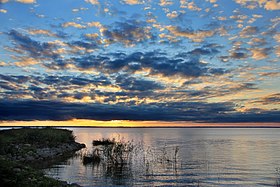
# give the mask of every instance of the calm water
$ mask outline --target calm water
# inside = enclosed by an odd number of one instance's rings
[[[72,158],[65,162],[45,170],[46,174],[53,177],[73,183],[77,183],[83,186],[173,186],[257,186],[275,186],[280,175],[277,170],[280,165],[280,129],[255,129],[249,128],[247,129],[197,128],[103,128],[74,128],[73,130],[78,142],[83,142],[89,147],[87,151],[91,151],[92,147],[91,143],[93,139],[110,138],[115,138],[124,141],[133,141],[137,148],[135,151],[130,165],[115,169],[109,168],[106,163],[95,165],[91,165],[84,166],[79,156]],[[176,146],[180,148],[175,162],[174,157]]]

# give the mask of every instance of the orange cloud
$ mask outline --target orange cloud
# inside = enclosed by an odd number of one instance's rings
[[[132,5],[140,4],[144,3],[142,1],[138,0],[123,0],[124,3]]]
[[[67,22],[63,24],[62,23],[62,27],[73,27],[77,28],[82,29],[86,28],[86,26],[73,22]]]
[[[22,67],[35,65],[39,63],[38,61],[33,58],[22,58],[22,60],[14,63],[16,66]]]
[[[181,37],[185,37],[190,39],[195,42],[202,42],[206,37],[210,37],[214,35],[216,33],[212,30],[200,30],[195,32],[191,31],[182,31],[177,28],[178,27],[172,26],[166,26],[166,29],[172,33],[173,35]]]

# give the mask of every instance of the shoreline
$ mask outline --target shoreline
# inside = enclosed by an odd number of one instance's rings
[[[20,129],[12,129],[0,131],[0,163],[1,167],[0,172],[0,186],[41,186],[50,187],[55,186],[60,187],[65,187],[69,186],[76,187],[80,187],[80,185],[73,183],[74,184],[69,184],[65,181],[58,180],[45,176],[43,172],[37,167],[33,167],[37,164],[41,167],[47,163],[48,166],[52,161],[63,158],[66,159],[74,155],[76,151],[85,148],[85,144],[78,143],[70,130],[53,128],[22,128]]]

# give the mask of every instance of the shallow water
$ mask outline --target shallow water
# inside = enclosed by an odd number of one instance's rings
[[[114,138],[124,141],[133,141],[136,147],[132,160],[129,165],[124,165],[123,167],[111,168],[105,163],[84,166],[80,156],[74,157],[62,163],[45,170],[46,175],[73,183],[77,183],[83,186],[172,186],[261,186],[275,186],[280,176],[277,170],[280,166],[280,129],[264,128],[260,129],[250,128],[179,128],[72,128],[76,137],[78,142],[84,142],[87,146],[87,151],[91,151],[92,147],[91,143],[93,139]],[[177,145],[179,150],[175,160],[175,151]]]

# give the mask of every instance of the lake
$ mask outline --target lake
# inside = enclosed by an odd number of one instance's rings
[[[69,128],[73,131],[77,141],[86,144],[88,150],[82,150],[82,152],[92,152],[92,140],[107,138],[114,139],[124,142],[130,141],[135,147],[131,158],[129,164],[115,168],[108,167],[108,163],[102,162],[99,164],[83,164],[81,156],[78,155],[43,171],[49,176],[84,186],[164,186],[251,186],[276,186],[280,179],[280,129],[274,128]]]

